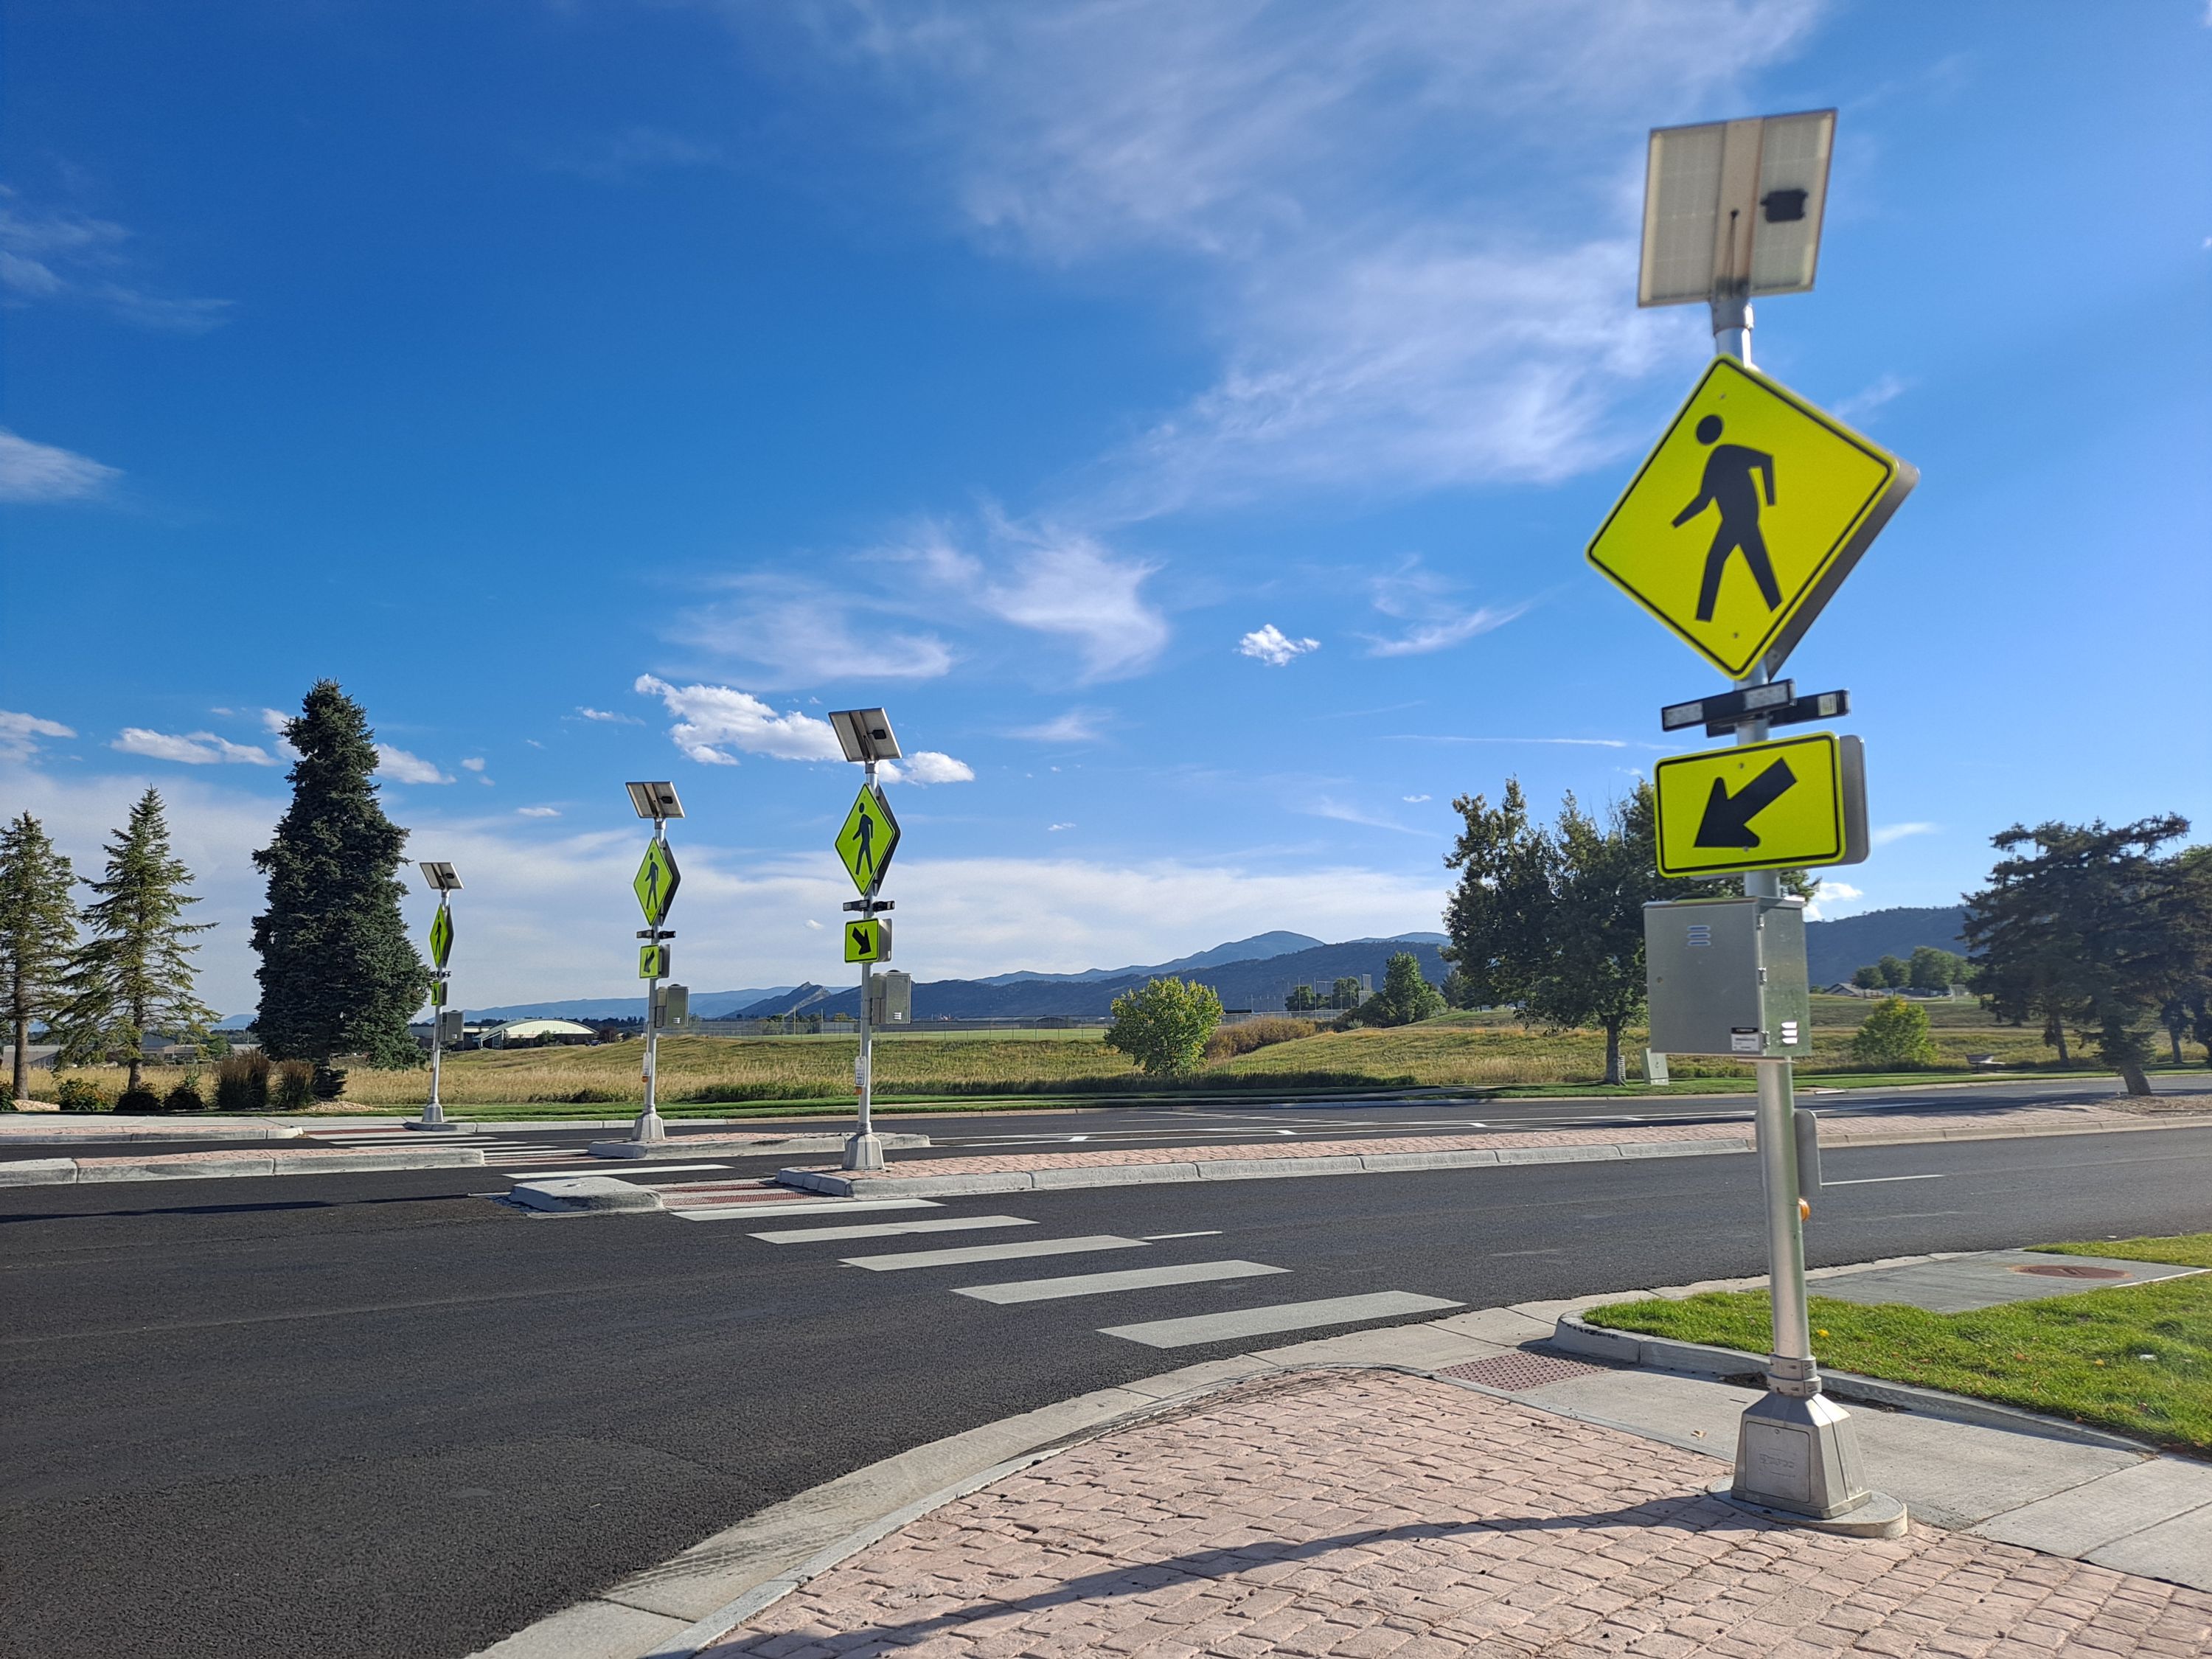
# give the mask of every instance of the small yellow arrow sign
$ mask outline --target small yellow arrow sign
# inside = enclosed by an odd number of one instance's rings
[[[632,885],[648,926],[657,928],[668,915],[682,879],[672,851],[665,842],[657,839],[650,843]]]
[[[857,890],[866,896],[880,884],[900,838],[900,829],[879,789],[864,783],[834,842],[835,849]]]
[[[892,939],[891,923],[883,920],[851,921],[845,924],[844,960],[849,963],[887,962],[890,959]]]
[[[667,978],[671,971],[671,948],[665,945],[649,944],[640,947],[638,974],[640,979]]]
[[[1662,759],[1654,768],[1659,872],[1668,877],[1698,877],[1753,870],[1796,868],[1861,862],[1869,854],[1863,751],[1858,738],[1818,733]]]
[[[1917,482],[1917,471],[1783,386],[1730,357],[1717,357],[1587,548],[1590,563],[1731,679],[1746,678],[1763,657],[1778,666]]]

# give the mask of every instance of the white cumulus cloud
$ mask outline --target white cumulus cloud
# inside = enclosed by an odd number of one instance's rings
[[[732,749],[777,759],[810,761],[842,761],[843,754],[829,722],[795,711],[781,714],[759,698],[736,688],[701,684],[678,687],[649,675],[640,675],[633,687],[639,694],[659,696],[677,722],[670,728],[671,738],[687,757],[703,764],[738,764]]]
[[[1241,637],[1237,653],[1276,667],[1285,666],[1298,656],[1319,649],[1321,642],[1312,638],[1291,638],[1272,623]]]
[[[270,766],[277,764],[276,758],[260,746],[235,744],[214,733],[204,731],[184,734],[167,734],[145,728],[125,727],[110,746],[118,751],[152,758],[192,765],[235,763]]]
[[[40,738],[71,738],[76,735],[74,730],[61,723],[26,714],[0,709],[0,759],[26,760],[37,752]]]
[[[576,714],[584,720],[595,722],[634,725],[643,725],[643,721],[635,716],[579,705],[576,708]]]
[[[109,481],[119,476],[118,470],[62,448],[35,442],[0,428],[0,501],[34,503],[63,501],[85,498],[97,494]]]
[[[906,782],[924,786],[974,781],[975,775],[971,766],[940,751],[922,750],[906,757],[902,762],[881,763],[878,775],[889,781]]]
[[[1807,921],[1815,921],[1826,918],[1838,906],[1853,905],[1865,896],[1863,890],[1847,883],[1823,879],[1818,883],[1805,913]]]
[[[432,785],[451,784],[456,781],[451,775],[444,773],[434,763],[391,744],[380,742],[374,745],[378,759],[377,774],[404,784]]]
[[[1915,821],[1875,827],[1870,833],[1871,844],[1877,848],[1885,847],[1902,839],[1939,833],[1940,826],[1933,823]]]

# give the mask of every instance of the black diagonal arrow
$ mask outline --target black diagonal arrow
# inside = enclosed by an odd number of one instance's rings
[[[869,938],[865,924],[854,924],[852,929],[852,945],[856,951],[866,951],[869,947]]]
[[[1761,844],[1759,835],[1750,828],[1750,821],[1785,793],[1797,781],[1786,759],[1778,758],[1732,796],[1723,779],[1715,778],[1693,845],[1702,848],[1756,848]]]

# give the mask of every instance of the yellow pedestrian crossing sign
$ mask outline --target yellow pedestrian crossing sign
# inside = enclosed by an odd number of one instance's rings
[[[878,787],[864,783],[834,842],[835,849],[858,890],[865,896],[872,892],[879,884],[891,860],[900,836],[899,827]]]
[[[844,959],[848,963],[886,962],[891,958],[892,927],[889,921],[871,919],[848,921],[845,925]]]
[[[1662,759],[1654,769],[1659,872],[1668,877],[1699,877],[1755,870],[1797,868],[1860,862],[1869,851],[1863,749],[1856,737],[1816,733]]]
[[[659,927],[669,913],[682,878],[672,850],[666,842],[657,838],[650,843],[632,884],[646,921],[651,927]]]
[[[1917,470],[1771,380],[1730,357],[1717,357],[1587,548],[1589,562],[1730,678],[1744,679],[1764,657],[1777,669],[1917,481]]]
[[[453,939],[453,929],[449,908],[441,904],[436,913],[429,931],[429,942],[433,963],[437,969],[447,967]]]

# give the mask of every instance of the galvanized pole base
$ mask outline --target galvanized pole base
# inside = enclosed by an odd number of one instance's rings
[[[872,1133],[854,1134],[848,1138],[844,1148],[842,1166],[846,1170],[879,1171],[886,1168],[882,1138]]]

